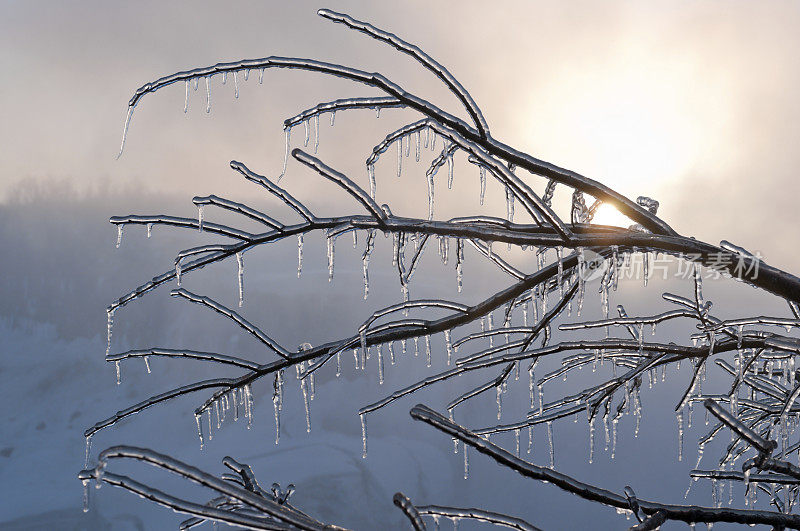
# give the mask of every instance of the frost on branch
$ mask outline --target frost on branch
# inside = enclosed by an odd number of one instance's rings
[[[227,457],[224,463],[233,473],[217,478],[167,456],[142,448],[112,447],[100,453],[92,469],[90,440],[97,432],[175,397],[202,393],[193,418],[202,448],[227,421],[273,415],[278,445],[283,421],[287,369],[295,374],[303,394],[306,431],[310,431],[316,372],[331,369],[339,377],[352,352],[354,368],[365,372],[374,365],[380,385],[399,358],[413,360],[423,348],[427,374],[360,408],[361,454],[367,458],[367,417],[429,386],[443,386],[448,390],[447,418],[425,406],[415,406],[410,414],[462,444],[465,479],[469,474],[469,452],[487,455],[500,465],[634,517],[637,529],[653,529],[666,521],[757,524],[796,528],[800,469],[789,460],[799,450],[800,394],[795,358],[800,352],[800,279],[771,266],[741,247],[723,240],[718,247],[677,233],[657,215],[659,202],[643,195],[632,201],[599,182],[541,160],[494,139],[476,102],[450,72],[418,47],[368,23],[325,9],[318,15],[375,39],[416,60],[448,87],[470,119],[466,121],[378,73],[310,59],[272,57],[224,63],[179,72],[142,85],[129,101],[120,154],[136,107],[144,97],[175,83],[184,82],[184,113],[189,109],[190,87],[205,83],[205,112],[211,111],[212,84],[233,77],[234,95],[255,69],[261,84],[266,69],[298,69],[345,79],[375,90],[377,95],[336,99],[311,106],[284,120],[285,150],[281,173],[273,178],[255,172],[242,162],[230,161],[230,169],[282,205],[268,213],[217,195],[193,197],[197,219],[162,215],[113,217],[119,247],[127,225],[162,225],[200,232],[213,243],[177,251],[174,267],[135,288],[107,307],[107,361],[119,368],[133,358],[164,357],[237,371],[233,377],[205,379],[160,393],[116,413],[87,429],[86,466],[79,479],[114,484],[190,516],[183,529],[211,520],[256,529],[331,529],[290,504],[291,487],[262,490],[250,468]],[[197,270],[227,260],[236,261],[239,307],[244,304],[244,254],[254,248],[289,241],[297,253],[297,277],[301,276],[307,237],[316,233],[325,236],[329,280],[333,279],[336,238],[351,232],[361,260],[364,300],[369,295],[370,265],[392,272],[399,286],[397,303],[370,311],[362,323],[323,344],[287,349],[254,323],[262,321],[179,286]],[[632,417],[637,437],[643,414],[642,395],[682,364],[692,370],[675,398],[680,460],[695,406],[702,403],[716,421],[698,443],[698,468],[705,446],[726,439],[719,466],[692,471],[692,478],[712,481],[714,507],[673,505],[640,499],[630,486],[619,494],[557,472],[557,424],[567,419],[586,422],[588,462],[601,445],[615,459],[621,419]],[[225,353],[156,347],[115,353],[111,331],[122,307],[175,280],[171,295],[214,312],[261,342],[265,355],[256,361]],[[356,154],[367,166],[361,175],[346,175],[317,157],[322,117],[381,109],[408,115],[408,123],[376,140],[373,148]],[[646,282],[652,256],[670,255],[695,272],[683,296],[665,292],[653,313],[630,316],[620,304],[612,316],[611,300],[632,257],[642,258]],[[461,295],[465,268],[483,259],[507,286],[480,299],[462,294],[463,301],[416,296],[415,273],[432,245]],[[747,315],[747,306],[720,313],[703,294],[703,268],[740,280],[789,302],[784,315]],[[205,506],[183,500],[105,469],[112,460],[125,458],[166,469],[215,492]],[[536,529],[521,519],[483,509],[418,505],[399,492],[393,500],[415,530],[446,520],[475,520],[514,529]],[[348,193],[336,216],[319,216],[286,188],[277,185],[285,173],[305,169],[304,180],[325,179]],[[401,178],[427,208],[425,217],[405,216],[393,202],[377,203],[385,180]],[[444,220],[439,213],[463,161],[479,178],[467,178],[478,201],[463,202],[460,216]],[[635,222],[629,229],[593,224],[595,211],[606,202]],[[744,508],[723,507],[717,483],[745,483]],[[272,385],[272,412],[255,411],[251,385],[263,379]],[[487,186],[495,186],[505,198],[505,218],[473,210],[484,206]],[[496,401],[496,419],[461,418],[465,402]],[[544,429],[549,460],[543,467],[520,457],[533,459],[534,429]],[[506,397],[524,373],[527,413],[515,412]],[[709,393],[703,386],[709,368],[731,379],[727,393]],[[589,383],[568,394],[561,383],[584,367],[593,373]],[[381,233],[391,240],[391,263],[376,263]],[[688,323],[691,333],[666,337],[662,324]],[[584,306],[598,298],[602,318],[580,318]],[[465,391],[457,387],[459,376],[479,375],[482,383]],[[556,187],[572,196],[567,208],[553,206]],[[757,491],[765,492],[774,510],[754,508]],[[216,210],[225,210],[234,221],[225,225],[214,221]],[[302,126],[303,147],[293,147],[291,131]],[[257,223],[254,230],[241,229],[237,220]],[[513,452],[497,444],[510,435]],[[539,366],[544,360],[555,360],[556,369]],[[389,165],[379,161],[389,152]]]

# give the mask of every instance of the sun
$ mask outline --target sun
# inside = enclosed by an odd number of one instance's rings
[[[623,227],[627,228],[634,223],[634,222],[620,212],[615,208],[609,204],[604,203],[599,206],[592,220],[593,224]]]

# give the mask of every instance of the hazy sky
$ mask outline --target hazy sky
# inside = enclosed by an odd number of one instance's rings
[[[661,201],[661,215],[679,231],[714,242],[726,238],[763,253],[775,263],[794,270],[800,265],[793,251],[800,239],[792,226],[800,107],[796,94],[800,72],[800,6],[795,2],[504,2],[487,9],[484,2],[440,2],[434,6],[410,1],[385,3],[335,2],[325,5],[371,21],[418,44],[451,69],[483,109],[495,136],[532,154],[598,179],[630,196],[649,195]],[[409,59],[395,55],[386,47],[314,15],[320,4],[308,2],[239,2],[227,5],[206,3],[4,2],[0,19],[0,65],[5,78],[0,88],[3,126],[0,130],[0,198],[24,194],[20,180],[68,181],[85,191],[103,186],[134,187],[183,197],[227,188],[232,179],[226,163],[236,157],[269,176],[280,170],[283,148],[281,120],[318,101],[371,92],[364,88],[303,73],[269,71],[261,88],[254,79],[242,84],[240,100],[234,102],[232,87],[214,80],[211,116],[205,114],[202,90],[191,99],[189,112],[183,116],[183,86],[175,86],[143,100],[134,118],[126,154],[115,162],[127,100],[140,84],[177,70],[240,58],[282,55],[313,57],[386,72],[392,79],[453,111],[464,114],[434,78]],[[365,153],[390,127],[369,122],[372,131],[347,157],[333,131],[323,126],[322,153],[329,162],[362,175]],[[367,121],[363,114],[339,119],[345,129]],[[293,183],[296,191],[319,183],[305,175]],[[415,118],[409,114],[393,113],[398,124]]]

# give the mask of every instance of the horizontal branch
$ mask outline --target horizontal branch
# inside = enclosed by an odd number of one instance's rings
[[[621,509],[629,510],[628,499],[615,493],[580,481],[558,471],[528,463],[449,420],[426,406],[420,404],[411,409],[411,416],[447,434],[460,440],[465,444],[490,457],[498,463],[511,469],[526,477],[548,482],[566,491],[585,499]],[[668,520],[679,520],[687,523],[704,522],[728,522],[746,524],[762,524],[786,527],[796,529],[800,528],[800,516],[775,512],[755,510],[741,510],[729,508],[712,508],[666,504],[642,500],[637,500],[642,512],[649,515],[663,510]]]

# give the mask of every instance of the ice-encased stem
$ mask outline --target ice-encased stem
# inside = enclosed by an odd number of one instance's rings
[[[482,207],[484,204],[486,185],[486,170],[484,166],[480,166],[479,171],[479,177],[480,181],[479,185],[480,187],[479,198],[479,202]]]
[[[364,460],[367,456],[367,436],[366,421],[365,414],[363,413],[359,415],[361,424],[362,438],[362,457]]]
[[[303,234],[302,232],[298,234],[298,245],[297,243],[298,251],[298,256],[297,277],[300,278],[302,270],[303,252]]]
[[[239,295],[238,304],[241,308],[243,304],[244,288],[244,274],[243,253],[239,252],[236,255],[238,270],[237,274],[238,282],[238,297]]]
[[[210,76],[206,76],[205,78],[207,97],[207,102],[206,113],[210,113],[211,109],[211,93],[210,80]]]

